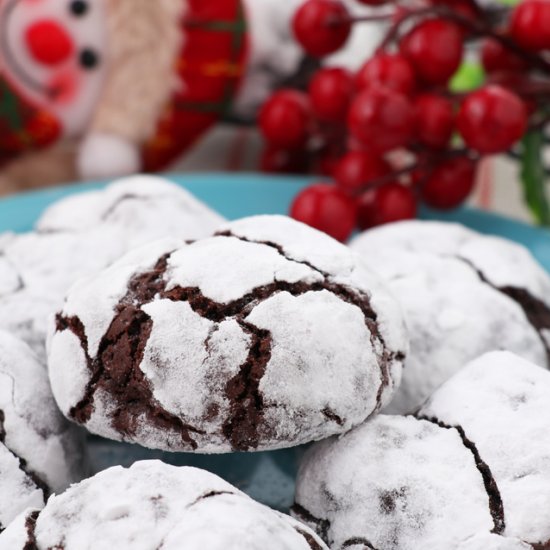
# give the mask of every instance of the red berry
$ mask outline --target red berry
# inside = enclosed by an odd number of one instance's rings
[[[259,125],[266,140],[277,147],[290,149],[302,147],[308,139],[311,121],[309,102],[305,94],[292,90],[281,90],[273,95],[262,107],[259,118]]]
[[[333,185],[320,183],[308,187],[298,194],[291,207],[290,215],[295,219],[327,233],[337,240],[346,241],[355,227],[357,212],[355,202],[342,191]]]
[[[383,87],[376,87],[362,92],[353,100],[348,117],[348,126],[353,137],[369,149],[383,153],[406,145],[412,136],[414,128],[414,110],[412,104],[404,95]]]
[[[414,90],[416,83],[415,73],[412,66],[404,56],[397,54],[392,54],[382,53],[375,56],[365,63],[359,71],[356,78],[356,85],[358,90],[367,89],[374,85],[381,85],[406,95],[410,95]]]
[[[438,209],[451,209],[456,207],[466,200],[472,191],[475,185],[476,173],[476,163],[465,157],[458,157],[444,162],[437,166],[425,183],[422,189],[422,197],[425,203],[429,206]]]
[[[550,1],[546,0],[524,0],[514,9],[511,20],[511,36],[524,48],[537,51],[550,49]]]
[[[454,108],[452,102],[440,96],[432,94],[425,94],[416,98],[414,103],[415,109],[416,132],[419,140],[426,145],[433,148],[443,148],[447,146],[452,136],[455,124],[455,119]]]
[[[339,162],[335,170],[334,175],[337,185],[343,190],[350,194],[359,191],[373,181],[386,176],[392,172],[390,165],[381,157],[372,153],[357,151],[353,151],[346,154]]]
[[[342,2],[338,0],[307,0],[296,12],[293,22],[293,28],[295,36],[307,53],[315,57],[321,57],[332,53],[340,49],[346,42],[351,32],[351,23],[348,11]]]
[[[469,95],[463,103],[459,112],[457,122],[458,128],[464,140],[469,147],[483,154],[489,154],[503,152],[507,150],[523,136],[526,130],[528,117],[526,106],[517,95],[500,86],[489,85]]]
[[[514,53],[504,46],[497,39],[488,38],[483,43],[481,53],[482,62],[484,67],[487,72],[492,73],[500,71],[509,72],[515,72],[523,70],[528,66],[524,59]]]
[[[305,150],[287,150],[272,146],[268,146],[263,151],[261,159],[261,170],[267,173],[290,174],[300,174],[307,173],[309,169],[308,154]]]
[[[365,229],[384,224],[415,218],[417,213],[417,202],[414,194],[411,189],[400,184],[396,183],[390,183],[368,191],[361,196],[358,201],[358,224],[361,229]]]
[[[318,71],[310,82],[309,93],[312,108],[315,115],[322,121],[336,122],[345,121],[347,113],[352,97],[354,89],[353,77],[350,72],[344,69],[336,68],[326,68]]]
[[[433,18],[420,23],[404,36],[400,43],[400,51],[411,63],[421,79],[430,84],[445,84],[459,68],[463,54],[463,33],[459,26],[443,19]]]

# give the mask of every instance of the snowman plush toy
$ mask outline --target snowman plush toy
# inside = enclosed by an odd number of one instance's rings
[[[0,193],[65,181],[111,177],[143,171],[157,171],[166,167],[188,149],[217,122],[229,115],[252,114],[270,92],[282,82],[296,74],[303,62],[303,54],[291,37],[290,21],[301,0],[0,0]],[[351,51],[362,51],[357,59],[365,59],[365,50],[377,41],[370,28],[351,41],[347,59],[355,59]]]

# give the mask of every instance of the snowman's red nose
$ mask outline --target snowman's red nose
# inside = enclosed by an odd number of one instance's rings
[[[74,49],[74,45],[70,35],[65,30],[61,25],[53,20],[39,20],[27,28],[25,35],[26,43],[30,53],[35,60],[46,65],[56,65],[62,62],[72,55]]]

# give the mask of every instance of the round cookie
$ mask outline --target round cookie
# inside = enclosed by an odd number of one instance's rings
[[[114,548],[121,550],[248,550],[327,550],[323,542],[308,528],[291,518],[261,505],[215,475],[193,468],[179,468],[156,461],[137,462],[130,468],[114,467],[72,487],[63,494],[52,498],[41,512],[28,512],[17,519],[0,537],[0,550],[43,550],[57,548],[65,550],[100,550]]]
[[[35,226],[38,232],[67,231],[85,231],[106,223],[124,229],[130,240],[129,249],[170,235],[179,236],[185,239],[197,239],[213,233],[217,227],[226,221],[222,217],[181,187],[164,178],[146,175],[137,175],[115,181],[104,189],[72,195],[55,203],[44,212]]]
[[[65,294],[75,281],[82,277],[100,271],[133,248],[170,235],[191,239],[209,235],[223,222],[222,218],[181,188],[160,178],[145,176],[138,176],[115,182],[103,190],[74,195],[51,206],[37,224],[37,231],[21,235],[4,236],[0,241],[0,327],[25,340],[41,358],[45,358],[44,348],[48,317],[61,307]]]
[[[493,526],[487,493],[471,452],[465,448],[458,433],[416,418],[380,415],[339,438],[319,443],[306,455],[298,476],[293,515],[313,527],[332,549],[350,548],[356,550],[364,548],[410,550],[443,548],[451,550],[464,538],[485,531],[489,532]]]
[[[507,349],[541,366],[548,367],[550,358],[550,277],[524,247],[501,238],[482,235],[455,224],[414,221],[394,224],[365,232],[350,244],[391,288],[403,308],[411,340],[411,349],[404,368],[402,384],[387,412],[396,413],[413,412],[438,387],[468,362],[489,351]]]
[[[74,430],[58,411],[50,389],[46,371],[26,345],[7,333],[0,331],[0,532],[18,515],[28,507],[41,508],[50,493],[62,491],[73,482],[81,478],[83,457],[81,453],[80,440]]]
[[[191,243],[167,240],[133,252],[96,277],[81,281],[70,290],[62,311],[58,314],[49,349],[49,368],[54,394],[64,415],[100,435],[162,449],[211,453],[284,448],[348,431],[388,402],[398,381],[407,344],[401,316],[395,301],[349,249],[317,231],[283,216],[259,216],[228,224],[216,236]]]
[[[523,540],[528,548],[548,548],[550,541],[550,530],[546,513],[550,506],[550,436],[547,429],[550,418],[550,373],[508,352],[492,352],[471,363],[434,393],[416,417],[378,416],[340,438],[316,444],[307,454],[298,474],[294,515],[314,528],[332,549],[389,548],[396,550],[434,549],[443,548],[448,550],[521,549]]]
[[[14,334],[31,346],[41,361],[45,362],[45,342],[49,317],[59,308],[67,291],[74,282],[84,276],[102,269],[118,258],[125,250],[120,248],[119,243],[123,242],[124,235],[121,231],[100,227],[82,234],[78,233],[29,233],[15,236],[4,244],[0,249],[0,328]]]
[[[504,535],[541,545],[550,545],[550,525],[546,511],[550,509],[550,415],[550,373],[508,352],[493,352],[473,361],[439,389],[421,408],[417,415],[451,426],[459,426],[468,440],[472,441],[476,451],[490,471],[491,483],[498,491],[493,508],[501,510]]]

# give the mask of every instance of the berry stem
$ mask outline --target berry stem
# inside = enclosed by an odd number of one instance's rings
[[[374,22],[388,22],[394,19],[394,12],[389,13],[371,14],[370,15],[354,16],[349,18],[348,21],[353,24],[357,23]]]
[[[357,189],[353,194],[358,197],[366,191],[375,189],[397,180],[414,172],[419,169],[426,170],[434,169],[441,162],[452,158],[467,157],[476,160],[480,157],[476,153],[468,149],[462,149],[455,149],[447,151],[438,155],[437,160],[431,159],[426,159],[412,163],[402,168],[393,171],[379,178],[373,179],[363,186]]]
[[[511,39],[501,34],[493,29],[492,22],[503,14],[509,12],[509,8],[498,8],[490,10],[483,10],[474,2],[478,12],[485,15],[478,20],[474,20],[464,16],[444,6],[431,6],[403,11],[400,18],[392,24],[377,51],[382,52],[388,49],[390,45],[398,40],[403,25],[411,19],[429,16],[436,16],[454,22],[467,29],[477,38],[482,36],[492,38],[500,43],[506,48],[526,61],[530,66],[550,75],[550,62],[539,55],[527,51],[518,45]]]

